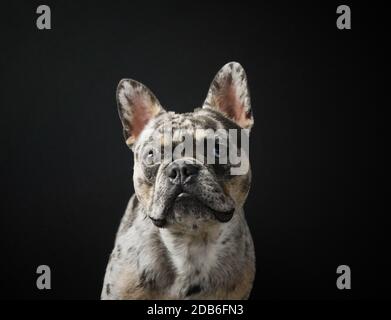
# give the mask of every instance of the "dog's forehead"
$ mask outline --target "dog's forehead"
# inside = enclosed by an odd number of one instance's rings
[[[199,112],[181,113],[167,112],[160,115],[154,119],[149,123],[140,137],[139,141],[149,142],[147,141],[155,140],[164,134],[171,133],[173,138],[185,134],[193,134],[198,129],[210,129],[215,130],[224,128],[224,124],[212,116],[207,112]]]
[[[193,135],[197,134],[197,138],[203,135],[198,136],[197,131],[206,129],[210,130],[231,129],[240,129],[235,123],[224,116],[221,113],[208,109],[199,108],[194,110],[194,112],[185,113],[163,112],[149,122],[136,142],[135,151],[141,150],[145,146],[158,141],[160,144],[164,144],[163,138],[165,134],[169,133],[174,144],[182,141],[184,135]]]
[[[161,116],[156,118],[152,125],[155,130],[159,132],[163,132],[165,128],[170,127],[172,131],[179,130],[208,129],[214,129],[223,128],[223,124],[221,123],[208,112],[206,111],[198,110],[194,112],[184,113],[179,113],[169,112]]]

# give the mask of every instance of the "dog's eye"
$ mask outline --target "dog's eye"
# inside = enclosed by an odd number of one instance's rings
[[[222,158],[226,158],[227,156],[228,148],[226,144],[222,142],[216,142],[215,146],[214,147],[213,151],[215,158],[219,158],[218,159]]]
[[[144,161],[147,166],[151,166],[158,162],[158,157],[157,152],[156,152],[152,149],[151,149],[147,152],[146,153],[144,159]]]
[[[228,154],[228,147],[225,141],[217,141],[214,146],[213,151],[213,155],[215,158],[216,164],[218,164],[222,165],[227,164]]]
[[[154,155],[152,151],[149,151],[146,157],[146,164],[151,165],[153,164],[154,160]]]
[[[220,158],[220,144],[216,143],[213,151],[214,155],[216,158]]]

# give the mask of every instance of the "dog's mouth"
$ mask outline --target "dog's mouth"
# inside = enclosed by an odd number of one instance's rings
[[[181,190],[175,193],[167,203],[164,209],[164,212],[161,219],[157,219],[149,217],[156,227],[162,228],[167,225],[167,217],[176,210],[180,210],[184,215],[193,213],[202,214],[208,215],[221,223],[229,222],[232,218],[235,210],[235,208],[225,211],[217,210],[206,203],[200,199],[197,195]]]
[[[224,223],[230,221],[232,218],[235,210],[234,208],[228,211],[219,211],[212,208],[198,199],[198,198],[191,194],[186,192],[182,192],[176,197],[175,201],[188,201],[186,200],[193,201],[197,201],[199,202],[209,210],[210,210],[216,219],[220,222]]]
[[[176,197],[175,202],[183,202],[187,201],[191,204],[194,204],[199,206],[201,211],[203,208],[201,207],[203,207],[212,213],[216,220],[223,223],[230,221],[232,218],[235,210],[234,208],[228,211],[220,211],[213,208],[207,204],[205,203],[196,196],[186,192],[182,192]]]

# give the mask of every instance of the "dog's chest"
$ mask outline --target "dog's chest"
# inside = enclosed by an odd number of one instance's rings
[[[170,290],[171,295],[181,298],[187,298],[199,294],[210,289],[210,278],[218,263],[219,251],[221,246],[214,235],[205,235],[198,237],[185,236],[185,237],[175,237],[166,230],[162,230],[161,237],[169,253],[170,259],[175,270],[176,278]]]

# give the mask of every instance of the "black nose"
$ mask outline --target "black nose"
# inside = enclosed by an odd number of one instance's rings
[[[187,162],[183,160],[176,160],[169,165],[166,170],[167,170],[167,175],[172,183],[178,184],[182,184],[189,183],[192,179],[194,177],[198,174],[199,170],[199,166],[195,164]]]

